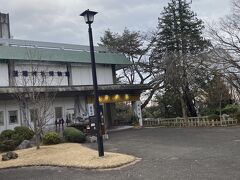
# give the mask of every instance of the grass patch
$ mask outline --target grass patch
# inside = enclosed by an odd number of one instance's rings
[[[98,157],[98,152],[95,150],[86,147],[80,144],[74,143],[66,143],[60,144],[47,146],[43,146],[37,151],[35,147],[33,148],[14,151],[20,156],[18,158],[13,160],[7,161],[0,161],[0,169],[5,168],[19,167],[26,166],[57,166],[76,167],[88,169],[101,169],[114,168],[122,166],[132,162],[137,159],[133,156],[115,153],[106,152],[104,157]]]

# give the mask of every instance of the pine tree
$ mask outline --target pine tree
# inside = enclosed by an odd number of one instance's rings
[[[189,3],[186,2],[186,0],[171,0],[171,1],[161,14],[161,17],[157,20],[159,21],[158,28],[159,29],[157,46],[160,50],[159,53],[178,53],[179,55],[183,55],[188,53],[195,54],[201,52],[209,46],[209,42],[202,37],[202,32],[204,28],[203,21],[197,18],[197,16],[190,8]]]
[[[154,57],[158,62],[161,58],[162,64],[166,66],[165,74],[166,76],[166,80],[165,82],[166,86],[172,86],[171,89],[175,89],[176,93],[177,93],[182,105],[183,116],[187,116],[188,113],[191,116],[197,116],[194,104],[194,97],[188,75],[189,68],[194,68],[194,63],[191,62],[191,58],[197,55],[205,50],[210,45],[209,41],[205,40],[202,35],[202,32],[204,28],[203,22],[199,19],[198,19],[196,14],[191,10],[190,5],[186,0],[171,0],[165,8],[161,14],[161,16],[158,20],[158,36],[155,50]]]

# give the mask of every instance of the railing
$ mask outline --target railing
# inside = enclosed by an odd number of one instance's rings
[[[149,127],[154,126],[173,127],[204,127],[223,126],[228,126],[235,125],[237,124],[237,120],[234,119],[229,117],[221,117],[220,120],[216,119],[209,119],[209,117],[207,116],[204,116],[200,117],[188,117],[187,120],[184,120],[184,118],[168,118],[164,119],[160,118],[147,118],[143,119],[143,125]]]

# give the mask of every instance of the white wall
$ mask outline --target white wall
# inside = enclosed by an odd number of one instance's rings
[[[14,127],[19,126],[20,126],[21,122],[20,121],[20,113],[17,101],[13,100],[10,100],[6,101],[0,101],[0,111],[3,111],[4,113],[4,125],[0,126],[0,132],[6,129],[14,129]],[[13,111],[17,110],[18,112],[18,122],[13,124],[10,124],[9,121],[9,111],[10,111],[14,110]]]
[[[3,111],[4,113],[4,125],[0,125],[0,132],[1,132],[6,129],[14,129],[14,127],[22,125],[21,124],[20,110],[16,100],[11,100],[7,101],[0,101],[0,111]],[[53,125],[54,128],[55,126],[55,107],[62,107],[62,109],[63,119],[66,120],[66,115],[69,113],[73,113],[74,107],[74,97],[61,97],[57,98],[56,98],[53,104],[52,108],[50,108],[51,114],[52,114],[51,117],[52,117],[48,122],[49,125]],[[9,123],[9,116],[8,111],[12,111],[10,110],[17,110],[18,112],[18,123],[12,124]],[[29,116],[29,120],[30,118],[30,112],[28,112]],[[31,122],[31,124],[33,128],[33,124]],[[31,108],[32,107],[28,108],[31,109]]]
[[[17,77],[16,78],[16,85],[20,86],[25,85],[31,85],[35,84],[36,86],[39,85],[43,85],[41,78],[42,78],[40,72],[42,71],[46,73],[46,80],[44,80],[44,85],[49,86],[56,86],[60,85],[64,86],[68,85],[68,78],[65,74],[65,73],[67,70],[67,66],[63,64],[59,64],[43,63],[30,63],[16,62],[15,65],[15,70],[16,70],[21,74]],[[31,72],[32,73],[33,71],[37,71],[39,75],[35,76],[39,79],[36,80],[33,80]],[[28,71],[29,73],[28,78],[24,77],[21,75],[22,71]],[[49,76],[49,71],[54,71],[54,76]],[[58,71],[62,72],[62,76],[58,76],[57,73]]]
[[[75,85],[91,85],[92,83],[92,75],[91,66],[89,65],[72,65],[72,84]]]
[[[8,69],[8,64],[4,63],[0,63],[0,86],[9,86],[9,82]]]
[[[98,84],[113,84],[112,66],[111,68],[111,66],[103,65],[97,65],[97,72]]]
[[[25,85],[32,85],[33,83],[31,72],[35,71],[39,72],[38,76],[36,77],[41,78],[40,72],[42,71],[46,72],[47,75],[46,86],[67,86],[68,84],[68,77],[64,75],[67,70],[67,65],[62,64],[42,63],[41,64],[33,63],[30,64],[25,62],[16,62],[15,65],[15,70],[19,71],[19,75],[20,76],[16,77],[16,85],[20,86]],[[72,74],[70,74],[70,75],[72,79],[72,85],[92,85],[92,76],[91,65],[89,64],[72,64]],[[97,71],[97,76],[98,84],[113,84],[112,69],[111,65],[96,65]],[[27,78],[22,76],[22,71],[27,71],[29,72],[29,76]],[[50,71],[54,71],[55,73],[53,77],[49,76],[48,72]],[[61,77],[57,76],[58,71],[62,72],[63,76]],[[37,81],[41,81],[39,80],[35,80],[35,82]],[[36,85],[40,85],[42,84],[38,84]]]
[[[76,65],[72,65],[72,79],[73,85],[92,85],[92,76],[91,65],[78,65],[74,64]],[[112,69],[113,68],[109,65],[98,65],[96,66],[97,72],[97,76],[98,84],[113,84]]]
[[[4,124],[2,125],[0,125],[0,132],[6,129],[7,129],[6,118],[7,117],[6,114],[6,110],[5,103],[4,102],[0,102],[0,111],[3,111],[4,120]]]

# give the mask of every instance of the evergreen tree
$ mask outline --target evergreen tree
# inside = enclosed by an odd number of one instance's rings
[[[158,111],[160,115],[160,117],[167,118],[169,118],[182,117],[181,104],[181,103],[175,92],[170,89],[166,89],[166,91],[164,93],[156,95],[156,100],[158,104]]]
[[[205,40],[202,35],[202,32],[204,28],[203,22],[197,18],[196,14],[191,10],[190,5],[186,0],[171,0],[165,8],[161,14],[161,16],[158,20],[158,35],[157,40],[156,47],[154,51],[154,59],[156,59],[156,63],[162,61],[158,66],[164,65],[166,66],[165,73],[166,78],[165,82],[165,86],[171,87],[170,90],[174,89],[178,96],[181,101],[183,114],[186,117],[188,113],[191,116],[197,116],[196,110],[194,104],[194,98],[192,81],[193,77],[190,77],[189,72],[196,68],[197,64],[193,60],[197,55],[205,50],[209,45],[209,41]]]
[[[166,53],[176,53],[179,55],[183,55],[188,53],[195,54],[201,52],[209,46],[209,42],[202,37],[202,32],[204,28],[203,21],[197,18],[196,14],[190,9],[189,3],[186,2],[186,0],[171,0],[171,1],[161,14],[161,17],[157,20],[159,21],[158,26],[159,31],[157,45],[160,55]]]
[[[206,110],[207,112],[205,113],[212,114],[217,113],[222,114],[221,112],[223,108],[227,105],[232,103],[232,99],[230,94],[229,89],[224,82],[223,78],[219,75],[221,74],[215,74],[211,80],[208,83],[205,90],[207,94],[206,99],[206,106],[207,104]]]

